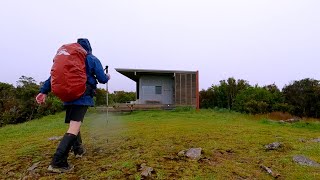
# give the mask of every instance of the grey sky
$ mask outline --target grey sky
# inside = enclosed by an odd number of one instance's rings
[[[112,78],[109,84],[109,91],[120,90],[135,91],[135,83],[117,72],[113,68],[167,69],[165,70],[199,70],[200,76],[200,89],[206,89],[213,84],[218,84],[220,80],[230,77],[248,80],[251,85],[257,84],[264,85],[275,83],[281,88],[292,81],[304,78],[311,78],[320,79],[319,65],[320,53],[320,1],[316,0],[211,0],[111,0],[95,0],[87,1],[81,0],[55,1],[31,0],[9,0],[0,2],[0,33],[2,38],[1,51],[0,81],[15,84],[21,75],[31,76],[38,82],[46,79],[49,75],[53,57],[57,49],[64,43],[75,42],[78,37],[85,37],[90,40],[94,54],[100,59],[103,65],[109,64]]]

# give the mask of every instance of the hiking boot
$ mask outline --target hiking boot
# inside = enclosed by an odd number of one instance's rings
[[[57,173],[66,173],[72,171],[74,167],[75,166],[71,165],[67,164],[69,165],[65,167],[60,167],[52,165],[49,165],[48,169],[46,169],[50,172]]]
[[[81,145],[81,147],[79,149],[75,150],[73,150],[74,152],[75,157],[78,158],[82,158],[82,156],[86,153],[86,149]]]
[[[51,162],[51,164],[48,168],[49,171],[56,172],[62,172],[70,170],[70,166],[67,161],[68,155],[69,152],[76,139],[76,136],[72,134],[68,133],[66,133],[62,139],[55,153]]]
[[[75,156],[77,157],[75,158],[81,158],[86,152],[86,150],[82,144],[82,141],[80,131],[77,136],[75,141],[74,142],[72,146],[72,150],[70,151],[73,151]]]

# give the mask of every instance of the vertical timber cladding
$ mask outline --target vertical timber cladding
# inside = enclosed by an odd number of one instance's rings
[[[175,73],[175,104],[178,105],[183,105],[196,106],[196,101],[197,103],[196,96],[196,73]]]

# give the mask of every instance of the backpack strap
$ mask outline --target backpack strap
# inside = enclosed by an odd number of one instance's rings
[[[88,95],[92,97],[95,95],[95,90],[92,84],[89,83],[88,79],[88,75],[90,75],[90,69],[89,69],[87,57],[86,56],[85,62],[87,75],[86,90],[84,94],[84,95]]]

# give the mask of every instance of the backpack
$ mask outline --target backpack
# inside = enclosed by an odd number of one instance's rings
[[[53,63],[51,70],[51,91],[60,99],[65,102],[76,100],[84,94],[86,90],[87,75],[86,74],[86,57],[87,53],[85,49],[81,45],[77,43],[73,43],[71,44],[67,44],[62,46],[58,49],[57,53],[54,58]]]

